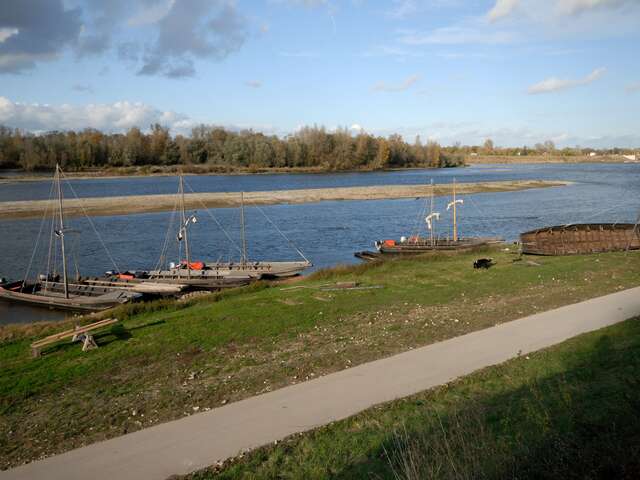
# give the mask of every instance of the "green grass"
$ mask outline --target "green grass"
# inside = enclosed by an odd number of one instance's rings
[[[33,340],[62,329],[60,325],[0,329],[0,468],[7,468],[38,457],[63,451],[94,441],[109,438],[280,387],[530,314],[640,284],[640,255],[634,252],[570,257],[527,258],[514,262],[517,256],[500,250],[447,256],[404,259],[319,272],[298,283],[275,285],[261,284],[183,302],[161,302],[123,307],[117,314],[123,325],[97,336],[100,348],[83,354],[78,344],[63,343],[44,351],[43,358],[31,359],[29,345]],[[322,285],[354,280],[365,286],[380,285],[384,288],[366,290],[324,291]],[[474,257],[492,255],[498,264],[489,270],[477,271],[471,267]]]
[[[575,338],[555,347],[488,368],[442,387],[372,409],[350,418],[306,434],[291,437],[275,446],[260,449],[224,465],[188,476],[193,480],[218,479],[341,479],[359,478],[420,479],[503,479],[507,478],[574,479],[638,478],[640,472],[640,319],[633,320]]]

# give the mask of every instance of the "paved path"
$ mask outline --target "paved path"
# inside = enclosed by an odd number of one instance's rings
[[[444,383],[484,367],[500,363],[517,355],[519,351],[526,353],[556,344],[576,335],[604,327],[640,315],[640,287],[527,317],[349,369],[222,407],[95,444],[0,473],[0,479],[119,479],[164,479],[173,474],[184,474],[204,467],[248,449],[355,414],[374,405],[416,393]]]

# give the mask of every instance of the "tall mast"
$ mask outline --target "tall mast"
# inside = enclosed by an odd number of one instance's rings
[[[61,185],[61,170],[58,163],[56,166],[56,178],[58,195],[59,205],[59,235],[61,242],[62,264],[63,269],[64,289],[65,299],[69,298],[68,288],[67,267],[64,238],[64,227],[63,204],[63,195]]]
[[[245,193],[241,192],[241,228],[242,250],[242,259],[241,261],[243,265],[246,264],[247,258],[246,236],[245,231],[245,227],[244,204],[244,194]]]
[[[181,198],[181,227],[183,234],[185,245],[185,251],[187,266],[187,278],[190,278],[190,255],[188,237],[188,231],[185,210],[184,192],[183,179],[182,172],[179,178],[179,186]]]
[[[457,232],[456,211],[456,182],[454,177],[453,182],[453,241],[457,243],[458,237]]]
[[[434,197],[434,186],[433,179],[431,179],[430,198],[430,215],[431,217],[433,213]],[[430,243],[433,248],[434,245],[434,238],[433,231],[435,226],[432,222],[430,230],[429,228],[430,234]]]

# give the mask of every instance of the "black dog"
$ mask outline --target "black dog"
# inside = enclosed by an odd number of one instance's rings
[[[491,258],[482,258],[475,260],[473,265],[474,269],[480,269],[482,268],[487,269],[494,265],[493,259]]]

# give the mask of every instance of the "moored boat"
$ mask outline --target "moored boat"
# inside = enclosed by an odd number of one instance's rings
[[[640,249],[640,232],[638,224],[624,223],[590,223],[588,224],[576,224],[560,225],[540,228],[522,233],[520,237],[522,248],[522,253],[540,255],[564,255],[597,253]]]
[[[62,169],[57,164],[54,179],[54,186],[57,192],[57,208],[52,209],[52,215],[51,232],[46,274],[38,275],[35,281],[27,281],[28,270],[24,280],[0,283],[0,299],[37,306],[85,311],[99,311],[139,299],[143,294],[116,288],[106,285],[92,285],[83,282],[78,274],[75,282],[70,282],[68,277],[67,260],[67,253],[65,247],[65,235],[74,231],[65,226],[64,217],[64,203],[62,185]],[[56,273],[57,266],[55,258],[52,254],[56,242],[60,248],[62,276]],[[34,248],[34,255],[39,242],[39,237]],[[48,212],[44,211],[43,225]]]
[[[191,246],[189,242],[189,230],[197,221],[195,214],[187,215],[185,208],[185,181],[181,174],[179,178],[178,201],[174,214],[179,210],[179,225],[177,236],[179,262],[166,262],[166,253],[172,225],[170,224],[165,243],[156,268],[136,273],[130,281],[141,283],[153,282],[163,284],[183,284],[190,288],[214,290],[242,286],[258,279],[288,277],[297,275],[312,265],[298,249],[303,261],[248,261],[245,232],[244,209],[244,195],[241,195],[241,224],[242,248],[235,246],[241,254],[240,261],[235,262],[209,261],[191,261]],[[228,239],[232,241],[230,237],[225,230]],[[284,236],[280,230],[276,228],[280,234]],[[184,247],[184,257],[181,256]],[[116,279],[111,275],[110,280]],[[215,218],[216,223],[222,228]]]
[[[497,237],[459,237],[458,231],[457,208],[463,205],[464,200],[456,197],[456,183],[454,179],[452,190],[452,201],[448,203],[446,209],[452,211],[452,238],[441,238],[435,233],[436,222],[440,220],[440,212],[434,211],[433,181],[431,186],[429,213],[424,219],[427,228],[428,236],[422,236],[415,234],[407,237],[403,236],[398,240],[393,239],[377,240],[374,244],[378,253],[384,255],[389,254],[396,255],[400,254],[413,255],[427,252],[465,250],[491,244],[502,243],[504,239]],[[364,260],[374,260],[379,257],[373,252],[356,252],[355,256]]]
[[[141,298],[143,294],[105,286],[90,285],[83,283],[68,283],[47,281],[41,282],[34,282],[16,281],[16,282],[0,284],[0,298],[15,302],[51,308],[81,311],[100,311]]]

